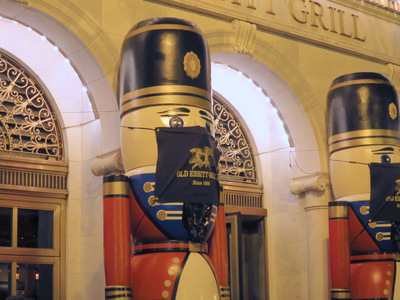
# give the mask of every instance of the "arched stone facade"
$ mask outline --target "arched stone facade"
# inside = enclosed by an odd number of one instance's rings
[[[20,59],[37,74],[38,78],[49,91],[59,110],[66,137],[68,160],[70,167],[69,196],[67,210],[67,265],[71,266],[67,271],[67,299],[74,299],[79,294],[86,295],[90,298],[101,296],[103,292],[99,282],[103,282],[101,240],[101,192],[99,179],[92,176],[88,168],[95,156],[112,151],[118,148],[119,117],[117,104],[111,86],[115,84],[116,52],[110,51],[110,46],[104,46],[108,41],[107,36],[80,8],[70,3],[38,1],[29,4],[35,9],[19,4],[4,3],[9,10],[8,17],[33,28],[44,35],[61,49],[75,67],[83,86],[87,86],[93,106],[93,118],[85,125],[71,119],[71,115],[62,108],[66,100],[62,95],[68,89],[68,85],[62,86],[59,81],[54,82],[45,65],[46,58],[38,65],[34,58],[30,58],[24,49],[12,43],[4,44],[0,46]],[[299,100],[303,99],[311,106],[316,103],[305,78],[288,60],[268,43],[258,38],[254,38],[253,56],[235,53],[234,31],[217,29],[206,33],[213,59],[232,65],[248,74],[258,82],[272,97],[288,126],[294,140],[295,146],[301,149],[317,149],[308,115]],[[268,169],[269,163],[259,157],[272,149],[263,149],[258,140],[254,143],[259,166],[267,181],[262,183],[271,188],[274,184]],[[272,275],[280,269],[271,262],[270,283],[271,287],[280,285]],[[290,196],[288,190],[289,178],[277,184],[286,186],[286,197]],[[270,250],[269,260],[274,262],[276,250]],[[318,170],[323,163],[318,160],[312,159],[316,163],[313,169]],[[266,194],[267,207],[272,205],[271,194]],[[274,234],[270,229],[270,242],[275,248]],[[276,227],[273,214],[269,221]],[[111,53],[111,57],[105,57],[105,52]],[[297,158],[302,165],[302,159],[300,154]],[[293,210],[284,214],[296,214]],[[276,292],[271,288],[271,297]],[[302,287],[304,288],[304,278],[296,281],[303,281]],[[304,245],[305,241],[295,241]],[[99,255],[93,256],[93,250]],[[7,16],[7,10],[3,14]]]
[[[86,19],[65,2],[51,2],[51,4],[40,1],[34,4],[41,5],[42,11],[27,5],[1,1],[0,6],[2,10],[3,33],[0,39],[0,48],[13,57],[30,70],[35,79],[39,81],[46,91],[58,115],[61,124],[65,142],[66,160],[69,166],[68,191],[68,198],[66,206],[66,255],[64,262],[67,274],[63,274],[62,279],[66,285],[62,284],[62,299],[79,299],[100,297],[104,294],[103,287],[96,287],[104,281],[102,266],[102,238],[101,181],[90,173],[90,162],[99,154],[119,148],[119,140],[114,138],[119,128],[119,113],[114,93],[106,73],[113,74],[117,61],[115,51],[108,50],[112,43],[104,42],[105,35],[98,27],[92,28],[82,20],[90,22],[90,18]],[[63,24],[53,17],[61,18],[58,13],[65,17]],[[96,255],[89,254],[93,249],[97,250]],[[108,141],[104,145],[103,138]],[[88,211],[96,212],[88,215]],[[98,292],[92,292],[94,288]]]
[[[362,56],[354,55],[356,47],[352,47],[352,53],[341,51],[339,46],[329,47],[326,41],[322,46],[310,39],[311,31],[307,29],[307,36],[304,40],[268,30],[243,21],[234,21],[163,4],[156,1],[120,1],[117,6],[114,1],[29,0],[13,1],[0,0],[1,13],[5,30],[0,37],[0,48],[14,57],[32,71],[36,78],[47,90],[61,121],[66,144],[67,160],[69,164],[69,194],[67,208],[67,250],[66,299],[95,299],[104,297],[104,278],[102,260],[102,208],[101,179],[91,173],[90,166],[95,157],[107,153],[111,153],[119,148],[119,113],[115,92],[120,47],[128,29],[142,19],[165,16],[186,18],[197,24],[205,32],[213,60],[233,66],[252,77],[271,96],[283,119],[293,140],[293,149],[268,148],[263,144],[262,135],[253,130],[251,117],[240,111],[236,114],[249,130],[248,135],[254,146],[256,162],[265,189],[264,204],[269,211],[268,222],[269,258],[270,299],[325,299],[327,294],[327,226],[326,203],[330,199],[329,182],[324,181],[328,172],[328,163],[325,127],[325,98],[332,79],[341,74],[359,71],[371,71],[385,73],[398,85],[398,66]],[[28,49],[24,43],[28,39],[39,41],[42,35],[47,37],[46,45]],[[59,48],[62,57],[69,59],[71,68],[63,67],[64,60],[57,59],[53,51],[52,44]],[[78,78],[73,85],[62,79]],[[29,26],[38,34],[35,39],[28,30]],[[321,255],[318,262],[307,259]],[[296,195],[290,194],[290,185],[295,178],[292,189]],[[18,29],[12,20],[19,22],[22,27]],[[303,24],[298,24],[297,32],[303,28]],[[235,103],[230,103],[230,107],[235,109]],[[285,257],[294,258],[286,262]],[[231,1],[237,4],[242,1]]]

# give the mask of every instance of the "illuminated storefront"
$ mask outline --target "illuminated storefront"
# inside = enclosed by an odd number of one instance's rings
[[[260,293],[267,299],[329,299],[328,248],[328,201],[332,200],[329,185],[328,155],[325,118],[327,92],[333,79],[343,74],[355,72],[377,72],[386,75],[396,88],[400,88],[399,5],[396,1],[322,0],[208,0],[104,1],[1,0],[0,5],[0,52],[15,60],[40,84],[59,121],[64,151],[63,167],[68,166],[67,185],[60,200],[50,208],[42,203],[36,207],[29,201],[13,209],[16,216],[19,208],[56,211],[61,204],[60,224],[59,252],[47,256],[45,263],[55,263],[57,275],[53,299],[104,299],[102,193],[102,180],[92,173],[93,164],[100,175],[111,165],[118,169],[119,131],[120,123],[116,89],[120,50],[125,35],[133,25],[144,19],[160,17],[177,17],[192,21],[204,32],[211,54],[214,97],[240,128],[252,155],[253,172],[246,179],[232,180],[236,171],[226,171],[232,194],[232,206],[242,206],[241,215],[264,218],[266,250]],[[18,256],[27,254],[12,253],[0,246],[0,269],[17,276]],[[5,208],[15,207],[8,192],[0,200]],[[23,258],[20,263],[26,270],[41,263]],[[251,196],[252,201],[239,203],[241,194]],[[13,283],[12,293],[18,293],[17,283]],[[0,188],[6,191],[9,185],[0,182]],[[1,281],[0,289],[9,284]],[[252,228],[243,227],[248,233]]]

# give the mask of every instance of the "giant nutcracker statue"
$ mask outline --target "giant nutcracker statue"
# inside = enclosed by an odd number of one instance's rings
[[[354,73],[341,76],[334,80],[329,90],[327,115],[328,139],[330,159],[330,175],[335,200],[329,203],[329,230],[331,285],[331,299],[400,299],[400,273],[399,256],[400,188],[400,134],[399,105],[396,91],[388,79],[381,74],[373,73]]]
[[[140,22],[131,29],[126,36],[122,48],[119,82],[119,91],[121,115],[121,150],[125,174],[104,176],[104,245],[106,284],[106,299],[149,299],[205,300],[229,299],[227,267],[225,218],[223,206],[219,205],[219,187],[216,170],[219,154],[215,146],[211,100],[210,71],[210,60],[206,42],[199,28],[190,22],[172,18],[158,18]]]

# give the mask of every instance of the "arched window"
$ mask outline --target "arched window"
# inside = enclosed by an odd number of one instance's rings
[[[257,173],[251,146],[240,123],[235,115],[219,97],[214,94],[213,102],[213,106],[215,130],[215,135],[217,142],[217,147],[222,153],[219,162],[219,178],[224,189],[225,201],[225,205],[255,208],[262,208],[262,186],[258,185]]]
[[[265,223],[266,211],[263,207],[262,198],[263,191],[262,186],[258,185],[257,173],[252,150],[248,139],[238,119],[223,101],[214,92],[213,104],[215,135],[217,143],[217,147],[222,153],[219,162],[219,179],[224,191],[224,198],[227,226],[227,232],[231,296],[231,300],[248,299],[266,299],[266,254]]]
[[[65,201],[67,197],[67,165],[65,161],[63,141],[59,121],[46,93],[26,68],[4,53],[0,53],[0,300],[5,299],[11,295],[23,295],[29,299],[61,299],[64,282],[63,276],[65,265]]]
[[[249,142],[242,129],[240,124],[234,115],[223,102],[217,98],[219,97],[214,97],[213,105],[215,133],[218,144],[218,148],[222,154],[219,163],[219,175],[222,180],[237,182],[257,184],[256,170]]]

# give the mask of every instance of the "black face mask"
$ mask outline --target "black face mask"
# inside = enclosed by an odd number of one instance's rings
[[[372,221],[400,222],[400,163],[371,163],[370,165],[369,163],[371,180],[370,217]]]
[[[155,197],[161,203],[181,202],[186,203],[194,203],[218,205],[219,201],[219,185],[217,179],[217,165],[219,160],[220,154],[216,147],[216,143],[213,137],[202,127],[196,126],[194,127],[188,127],[172,128],[164,127],[156,128],[156,135],[158,147],[158,154],[155,183]]]

